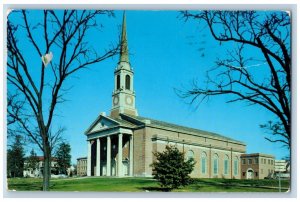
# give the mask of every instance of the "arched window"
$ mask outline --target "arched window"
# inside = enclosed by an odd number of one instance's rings
[[[214,154],[213,159],[213,171],[214,175],[217,175],[218,173],[218,164],[219,158],[217,154]]]
[[[207,165],[206,167],[207,161],[207,156],[205,152],[202,152],[201,157],[201,172],[202,174],[206,174],[206,169]]]
[[[189,150],[187,155],[188,159],[188,160],[193,159],[194,159],[194,152],[191,150]]]
[[[126,89],[130,90],[130,76],[128,75],[126,75],[125,81],[126,81],[125,85]]]
[[[234,175],[237,176],[238,174],[238,168],[239,170],[238,165],[238,157],[237,157],[235,158],[234,159]]]
[[[229,171],[229,159],[228,155],[225,155],[224,160],[224,175],[228,175]]]
[[[117,89],[120,89],[120,75],[117,75]]]

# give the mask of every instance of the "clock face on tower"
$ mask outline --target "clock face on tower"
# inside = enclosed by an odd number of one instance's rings
[[[133,100],[131,96],[126,96],[126,104],[131,105],[133,104]]]
[[[119,103],[119,99],[116,95],[113,99],[113,104],[116,105]]]

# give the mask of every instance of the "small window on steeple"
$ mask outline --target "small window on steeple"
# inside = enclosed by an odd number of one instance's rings
[[[120,89],[120,75],[117,75],[117,89]]]
[[[130,76],[128,75],[126,75],[126,80],[125,78],[126,84],[125,83],[126,89],[130,90]]]

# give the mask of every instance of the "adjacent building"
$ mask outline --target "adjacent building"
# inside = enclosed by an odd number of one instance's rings
[[[114,87],[112,97],[112,108],[110,114],[101,113],[85,132],[87,139],[87,168],[86,172],[87,176],[152,176],[152,169],[150,166],[154,160],[153,152],[164,150],[167,144],[176,145],[180,150],[184,152],[187,158],[193,158],[196,162],[195,168],[191,175],[192,177],[215,178],[235,178],[240,179],[241,175],[241,167],[240,158],[245,152],[246,145],[242,142],[222,135],[206,131],[173,124],[167,122],[145,117],[138,115],[138,111],[136,108],[136,96],[134,88],[134,73],[129,61],[129,57],[126,28],[126,17],[124,13],[121,40],[121,48],[119,61],[114,73]]]
[[[241,175],[242,173],[241,179],[259,179],[272,178],[274,174],[275,168],[275,163],[274,156],[265,154],[258,153],[255,153],[251,154],[242,154],[241,157]]]
[[[77,158],[77,176],[86,176],[87,174],[87,157],[80,157],[82,158]]]
[[[41,177],[43,176],[44,164],[44,157],[42,156],[37,156],[37,164],[35,169],[31,168],[28,168],[28,159],[25,159],[24,164],[23,176],[26,177]],[[52,158],[51,165],[51,175],[57,175],[58,173],[58,167],[57,160],[56,158]]]

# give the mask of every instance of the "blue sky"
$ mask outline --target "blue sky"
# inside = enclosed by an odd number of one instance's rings
[[[174,88],[188,88],[192,80],[196,79],[199,85],[204,85],[206,71],[214,66],[214,62],[217,57],[226,56],[226,45],[221,45],[212,39],[207,27],[195,21],[185,21],[179,18],[179,13],[175,11],[127,11],[127,33],[131,65],[134,70],[134,86],[136,94],[136,105],[139,115],[168,122],[214,132],[245,142],[247,153],[259,152],[274,155],[278,160],[288,154],[286,149],[277,144],[271,143],[264,139],[265,133],[258,126],[274,118],[271,114],[258,106],[249,106],[245,103],[238,102],[230,104],[224,103],[228,99],[224,96],[211,98],[208,102],[204,102],[199,105],[189,105],[175,94]],[[73,86],[65,97],[68,101],[59,106],[54,124],[59,123],[67,128],[65,137],[71,145],[72,151],[72,162],[76,164],[76,158],[86,156],[87,150],[85,131],[101,112],[109,113],[112,103],[111,97],[113,88],[114,70],[118,61],[118,55],[101,63],[89,66],[89,69],[79,72],[66,83],[65,88]],[[103,31],[92,30],[87,36],[89,41],[97,49],[102,50],[110,44],[118,41],[122,20],[122,11],[115,11],[115,18],[104,17],[100,19],[104,27]],[[27,49],[25,55],[32,58],[34,54],[32,49]],[[12,17],[12,20],[18,21],[20,19]]]

